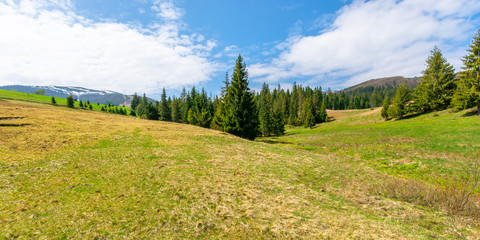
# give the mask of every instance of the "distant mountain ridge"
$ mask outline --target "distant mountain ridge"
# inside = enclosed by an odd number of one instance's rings
[[[81,87],[67,86],[36,86],[14,85],[8,85],[6,86],[0,86],[0,90],[1,89],[26,93],[33,93],[38,90],[44,90],[46,96],[50,96],[64,98],[68,97],[70,95],[79,100],[85,101],[89,101],[93,103],[108,104],[108,103],[119,106],[121,105],[130,106],[131,101],[134,96],[107,90],[95,90]]]
[[[82,87],[66,86],[36,86],[14,85],[8,85],[6,86],[0,86],[1,89],[26,93],[33,93],[37,90],[45,90],[45,96],[51,96],[65,98],[71,95],[80,100],[94,102],[92,103],[108,104],[108,103],[119,106],[123,105],[130,106],[133,95],[129,95],[107,90],[95,90]],[[408,78],[400,76],[395,76],[393,77],[388,77],[369,80],[353,86],[346,88],[340,91],[349,92],[358,89],[369,87],[380,88],[385,87],[385,88],[389,87],[396,88],[404,82],[406,81],[408,86],[412,88],[416,87],[420,82],[420,77]],[[147,98],[151,101],[155,101],[153,99]]]
[[[417,86],[420,82],[420,77],[407,78],[400,76],[396,76],[392,77],[389,77],[373,79],[369,80],[353,86],[344,89],[343,91],[352,91],[359,88],[372,87],[376,88],[389,87],[389,86],[395,88],[399,86],[404,82],[406,82],[409,88],[413,88]]]

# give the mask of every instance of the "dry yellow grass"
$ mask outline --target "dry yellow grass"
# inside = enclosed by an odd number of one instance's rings
[[[474,240],[479,228],[467,218],[456,218],[402,201],[381,197],[371,190],[372,179],[382,180],[386,175],[367,166],[360,160],[328,154],[324,155],[299,149],[248,141],[216,131],[180,124],[144,120],[123,116],[11,101],[0,101],[0,117],[24,117],[20,119],[5,119],[0,121],[31,124],[20,127],[0,127],[0,238],[148,238],[263,239],[267,238],[340,239],[411,239],[469,237]]]
[[[186,135],[192,136],[217,135],[221,133],[206,129],[201,129],[188,125],[182,125],[180,129],[176,123],[154,122],[130,117],[83,110],[75,110],[62,107],[57,107],[41,104],[37,104],[0,100],[0,115],[5,119],[0,119],[0,124],[29,124],[21,127],[0,127],[0,161],[5,162],[12,160],[33,160],[42,158],[47,154],[65,148],[96,144],[98,140],[108,138],[114,133],[119,131],[126,132],[133,132],[137,129],[144,131],[149,131],[149,134],[156,135],[160,141],[166,141],[171,145],[179,144],[186,139]]]

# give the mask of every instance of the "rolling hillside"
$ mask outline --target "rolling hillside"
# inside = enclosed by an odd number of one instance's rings
[[[62,98],[66,98],[70,95],[79,100],[85,101],[89,101],[93,103],[107,104],[109,103],[118,106],[124,105],[126,106],[130,106],[132,96],[112,91],[104,90],[96,90],[80,87],[56,86],[35,86],[13,85],[9,85],[5,86],[0,86],[0,89],[25,93],[31,94],[38,90],[45,90],[45,96],[50,96]]]
[[[0,94],[0,227],[0,238],[74,238],[185,239],[266,239],[270,238],[337,239],[418,239],[467,237],[474,238],[480,234],[477,213],[471,207],[470,212],[459,211],[453,212],[439,206],[423,204],[387,191],[388,187],[404,181],[417,181],[435,186],[442,175],[450,174],[449,167],[460,164],[451,171],[456,176],[463,176],[461,171],[478,147],[478,117],[462,117],[462,113],[437,116],[427,115],[399,122],[379,122],[377,114],[366,110],[337,112],[337,121],[317,126],[314,130],[300,128],[290,129],[284,137],[259,139],[256,143],[216,131],[177,123],[142,120],[137,118],[3,99]],[[417,161],[417,167],[405,167],[409,172],[390,167],[395,162],[408,166]],[[422,169],[432,174],[423,178]],[[412,131],[403,132],[408,126],[415,126]],[[432,134],[425,137],[427,129]]]
[[[399,86],[404,82],[406,82],[409,87],[409,88],[413,88],[417,86],[420,82],[420,78],[418,77],[411,78],[407,78],[400,76],[396,76],[394,77],[389,77],[374,79],[369,80],[361,83],[354,86],[349,87],[343,90],[343,91],[347,92],[352,91],[356,89],[369,87],[380,88],[392,87],[395,88]]]

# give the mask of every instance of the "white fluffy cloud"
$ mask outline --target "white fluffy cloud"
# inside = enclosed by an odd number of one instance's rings
[[[178,8],[173,4],[172,0],[156,0],[153,6],[152,5],[152,9],[156,11],[158,15],[159,16],[167,20],[176,20],[180,19],[183,15],[184,13],[182,9]]]
[[[216,69],[216,64],[211,62],[207,58],[215,44],[211,41],[205,41],[201,35],[180,35],[178,23],[162,23],[148,28],[112,22],[94,22],[74,13],[71,2],[62,0],[8,0],[0,3],[0,53],[0,85],[16,84],[39,85],[58,85],[81,86],[99,89],[106,89],[129,93],[137,92],[150,94],[156,93],[163,87],[174,89],[207,81]],[[172,21],[182,16],[175,7],[158,1],[159,15]]]
[[[459,66],[459,59],[465,51],[466,43],[476,30],[475,24],[470,17],[480,11],[480,2],[473,0],[373,0],[371,1],[355,1],[349,5],[344,6],[338,13],[332,25],[315,36],[298,36],[285,42],[289,46],[276,58],[266,63],[261,63],[250,66],[249,71],[251,78],[257,81],[276,82],[291,78],[308,78],[325,83],[333,78],[348,79],[334,87],[346,87],[373,78],[398,75],[409,76],[418,76],[425,67],[425,60],[431,49],[436,45],[440,47],[443,52],[452,63]]]

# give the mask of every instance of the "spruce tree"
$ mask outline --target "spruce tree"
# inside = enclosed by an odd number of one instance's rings
[[[132,110],[135,110],[136,108],[140,103],[140,99],[138,95],[136,94],[138,93],[135,93],[132,98],[131,105]]]
[[[228,72],[226,72],[224,83],[224,85],[221,89],[220,97],[217,102],[217,106],[215,110],[211,124],[211,128],[218,130],[220,130],[225,131],[224,126],[224,121],[226,114],[225,104],[226,95],[227,95],[230,84]]]
[[[370,107],[373,108],[380,106],[381,100],[381,99],[376,89],[375,88],[371,95],[370,100]]]
[[[90,111],[91,110],[93,109],[93,108],[91,104],[89,106]]]
[[[142,98],[140,103],[136,106],[135,111],[138,117],[141,117],[146,114],[145,113],[146,107],[148,103],[145,92]]]
[[[195,125],[207,128],[208,127],[210,127],[212,119],[213,113],[213,104],[209,99],[204,89],[202,89],[201,93],[195,95],[192,107],[193,112],[193,116],[195,119],[196,124]]]
[[[291,95],[289,91],[289,89],[287,89],[283,102],[282,108],[283,118],[284,125],[289,124],[290,108],[290,99]]]
[[[382,106],[381,113],[382,119],[383,117],[386,121],[389,117],[389,113],[388,109],[389,111],[390,102],[388,98],[388,96],[385,96]]]
[[[173,98],[171,105],[172,113],[172,121],[175,122],[182,122],[182,119],[183,115],[181,111],[181,99]]]
[[[431,55],[426,59],[427,68],[425,69],[421,78],[421,82],[415,89],[414,96],[414,106],[420,111],[443,110],[449,106],[456,86],[455,81],[455,75],[453,66],[449,64],[437,47],[436,47],[431,51]]]
[[[52,95],[51,101],[52,105],[56,105],[56,101],[54,97]]]
[[[189,124],[196,125],[197,123],[195,118],[194,115],[192,108],[191,107],[188,111],[187,117],[187,121]]]
[[[80,99],[79,103],[79,107],[82,108],[84,107],[83,103]]]
[[[208,107],[202,108],[202,109],[198,114],[197,118],[197,122],[198,126],[200,126],[206,128],[210,127],[212,119],[213,105],[212,106],[210,102],[207,106]]]
[[[285,131],[285,127],[284,114],[288,114],[284,112],[283,112],[285,108],[286,110],[285,102],[286,94],[284,90],[282,89],[281,88],[279,83],[277,89],[274,89],[272,96],[273,118],[273,120],[272,133],[276,135],[283,135]]]
[[[245,63],[240,55],[239,55],[236,61],[236,65],[232,75],[232,80],[228,89],[225,104],[226,102],[226,115],[224,124],[226,132],[245,138],[252,140],[257,136],[258,128],[258,113],[254,95],[248,87],[248,74]]]
[[[169,102],[167,99],[166,92],[165,88],[163,88],[161,98],[160,107],[158,113],[159,111],[159,120],[164,121],[171,121],[171,110]]]
[[[279,109],[278,109],[274,111],[273,129],[273,133],[278,136],[281,135],[283,135],[285,131],[285,125],[282,111]]]
[[[316,87],[314,90],[313,98],[314,106],[316,114],[316,123],[320,123],[321,122],[319,114],[320,114],[321,109],[321,105],[323,101],[322,87]]]
[[[224,110],[223,103],[219,102],[215,111],[211,124],[211,128],[214,129],[223,131],[223,122]]]
[[[298,110],[298,94],[296,82],[293,83],[293,84],[291,96],[290,101],[289,116],[288,121],[289,125],[296,126],[298,123],[298,114],[297,116]]]
[[[185,87],[184,87],[181,92],[179,100],[180,100],[180,112],[181,116],[180,118],[182,123],[187,123],[187,116],[188,112],[187,99],[188,94],[187,93]]]
[[[258,107],[259,115],[260,131],[263,136],[268,136],[272,133],[273,129],[273,108],[272,104],[270,91],[268,85],[264,82],[259,98],[259,109]]]
[[[69,95],[66,100],[67,100],[67,104],[66,102],[67,107],[72,108],[74,108],[74,100],[72,95]]]
[[[312,128],[314,125],[315,127],[315,110],[313,106],[313,103],[311,98],[308,98],[303,101],[302,108],[303,124],[305,128]]]
[[[145,108],[145,111],[142,117],[151,120],[158,120],[159,118],[158,110],[157,109],[152,103],[153,102],[148,102]]]
[[[400,119],[402,119],[405,114],[408,113],[407,103],[410,101],[410,92],[406,83],[405,81],[403,84],[398,87],[395,96],[392,100],[392,105],[389,109],[389,116],[393,118]]]
[[[320,109],[318,116],[319,120],[319,123],[326,122],[328,119],[327,111],[326,109],[325,98],[323,98],[322,101]]]
[[[460,110],[477,106],[477,114],[480,114],[480,29],[474,37],[472,42],[467,50],[467,55],[462,58],[463,64],[462,70],[459,77],[458,88],[454,95],[453,104],[456,110]]]

